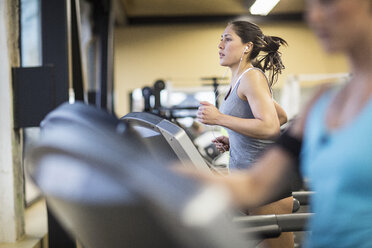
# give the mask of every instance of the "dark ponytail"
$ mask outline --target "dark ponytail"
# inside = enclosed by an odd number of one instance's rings
[[[269,70],[269,75],[270,87],[277,81],[278,76],[282,71],[285,67],[281,59],[281,54],[278,50],[281,45],[287,45],[287,42],[283,39],[279,37],[273,36],[267,36],[263,35],[263,39],[259,42],[261,49],[259,54],[254,58],[250,58],[252,61],[254,66],[259,68],[265,72]]]
[[[243,43],[253,42],[253,47],[249,59],[255,67],[259,68],[264,72],[269,71],[269,80],[270,88],[277,80],[278,76],[282,71],[285,67],[281,59],[281,54],[278,50],[281,45],[287,45],[287,42],[283,39],[279,37],[273,36],[265,36],[262,32],[260,28],[255,24],[247,21],[234,21],[229,23],[233,28],[236,33],[241,39]]]

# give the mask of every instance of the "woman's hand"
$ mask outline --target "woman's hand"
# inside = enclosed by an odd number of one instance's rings
[[[229,150],[229,138],[225,136],[221,136],[217,137],[218,138],[212,140],[212,141],[216,146],[217,149],[222,153]]]
[[[201,106],[198,109],[197,116],[197,120],[204,124],[214,125],[218,124],[218,120],[221,115],[222,115],[220,111],[212,104],[208,102],[204,101],[200,102]]]

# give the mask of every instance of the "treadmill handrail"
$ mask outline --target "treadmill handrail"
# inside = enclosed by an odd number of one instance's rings
[[[261,215],[247,216],[237,217],[232,220],[243,227],[241,228],[247,227],[249,228],[257,226],[278,225],[283,232],[306,231],[307,225],[308,220],[315,214],[311,213],[296,213],[294,214],[282,214],[274,215],[276,214],[268,215]]]
[[[153,129],[161,133],[173,150],[177,156],[185,166],[189,165],[190,163],[195,166],[198,170],[210,171],[210,168],[185,132],[185,130],[171,122],[158,116],[149,113],[143,112],[132,112],[121,118],[135,125],[145,126]]]

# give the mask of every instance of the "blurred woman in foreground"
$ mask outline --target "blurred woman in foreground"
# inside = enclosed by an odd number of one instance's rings
[[[286,187],[283,183],[283,179],[293,167],[293,161],[300,160],[300,172],[309,180],[310,188],[316,192],[311,201],[311,209],[315,214],[309,224],[309,229],[312,233],[306,243],[306,247],[372,247],[372,126],[372,0],[306,0],[306,17],[309,25],[314,31],[326,51],[330,53],[341,52],[347,56],[350,67],[351,77],[348,83],[340,89],[322,89],[310,102],[305,110],[293,124],[252,168],[233,173],[228,176],[213,176],[200,174],[196,176],[207,181],[227,186],[238,204],[245,207],[256,207],[276,198]]]

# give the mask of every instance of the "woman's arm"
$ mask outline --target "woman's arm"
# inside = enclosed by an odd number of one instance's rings
[[[248,101],[255,119],[240,118],[223,114],[216,109],[213,105],[206,102],[201,102],[202,105],[199,109],[197,116],[199,121],[206,124],[211,124],[220,125],[250,137],[262,139],[275,139],[279,134],[280,130],[280,126],[278,118],[265,76],[260,72],[256,70],[252,70],[243,75],[238,88],[238,94],[241,99]]]
[[[274,100],[273,99],[274,104],[278,117],[280,124],[280,126],[285,125],[283,124],[287,123],[288,119],[287,115],[283,108]]]
[[[283,180],[283,178],[288,176],[292,170],[291,166],[293,163],[294,159],[291,154],[279,147],[274,145],[269,150],[265,152],[264,156],[248,169],[244,170],[234,171],[227,175],[217,175],[196,170],[185,169],[179,169],[183,172],[188,175],[207,183],[218,184],[227,188],[230,192],[234,202],[238,206],[244,208],[255,208],[261,206],[278,199],[279,196],[290,187],[291,180]],[[298,135],[292,134],[294,136]]]

